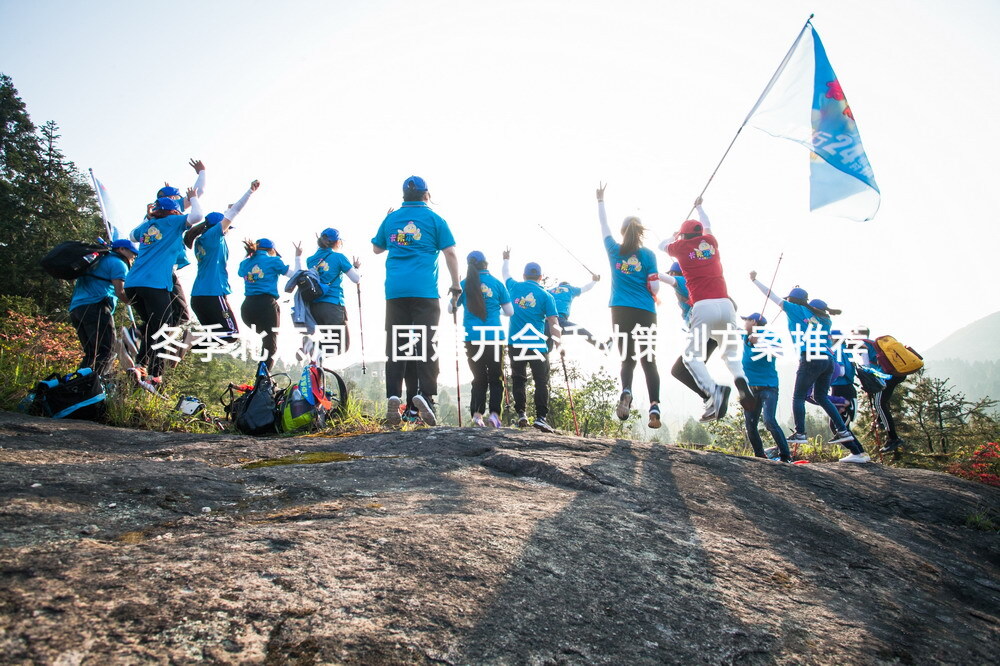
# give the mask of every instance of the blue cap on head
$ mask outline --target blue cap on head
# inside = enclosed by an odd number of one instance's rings
[[[828,304],[824,301],[820,299],[814,299],[809,301],[808,305],[812,308],[819,310],[828,310],[829,308]]]
[[[169,211],[176,210],[180,211],[180,203],[176,200],[169,197],[159,197],[156,201],[156,207],[161,210]]]
[[[830,332],[830,336],[835,337],[842,337],[843,335],[842,331],[838,329],[832,329]]]
[[[182,194],[178,188],[173,187],[169,186],[165,186],[157,192],[157,198],[164,197],[169,197],[182,196]]]
[[[534,262],[530,262],[525,265],[523,275],[527,278],[540,278],[542,274],[541,268],[539,264]]]
[[[467,263],[485,263],[486,261],[485,255],[480,251],[473,251],[468,254],[467,259]]]
[[[762,327],[767,325],[767,320],[762,314],[758,313],[753,313],[745,317],[741,317],[746,321],[752,321],[758,326]]]
[[[338,230],[334,228],[327,228],[322,231],[320,235],[327,241],[332,243],[336,242],[340,240],[340,235]]]
[[[112,242],[110,247],[113,249],[124,248],[128,249],[134,253],[138,254],[138,248],[133,242],[128,239],[117,239]]]
[[[422,178],[415,176],[411,176],[404,181],[403,186],[403,190],[404,194],[410,191],[415,191],[426,192],[428,189],[426,183]]]
[[[788,300],[794,299],[803,300],[808,300],[808,293],[806,290],[799,287],[794,287],[789,293],[787,297]]]
[[[224,218],[224,214],[217,212],[213,212],[206,215],[204,220],[209,227],[213,226],[220,223]]]
[[[682,270],[678,262],[674,261],[670,267],[668,272],[673,273],[680,273],[683,271]]]
[[[265,238],[261,238],[256,241],[256,245],[257,249],[266,249],[264,250],[274,249],[274,243],[269,239]]]

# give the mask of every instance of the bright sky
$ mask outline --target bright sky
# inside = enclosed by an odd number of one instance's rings
[[[137,223],[162,181],[185,186],[194,180],[186,159],[202,158],[210,170],[206,209],[223,211],[256,177],[263,183],[230,234],[234,276],[242,237],[271,237],[289,258],[293,240],[308,240],[327,225],[341,229],[347,254],[362,256],[368,356],[381,347],[383,257],[372,256],[369,242],[388,207],[399,205],[401,181],[413,173],[428,180],[436,209],[451,224],[461,254],[481,248],[499,275],[501,247],[512,245],[514,266],[536,259],[551,276],[583,284],[587,273],[536,228],[541,222],[606,280],[575,303],[575,319],[597,330],[610,330],[606,260],[598,231],[594,188],[607,180],[607,205],[613,228],[625,215],[638,214],[654,232],[650,245],[676,229],[810,12],[852,107],[883,198],[874,222],[859,223],[808,213],[808,152],[747,127],[705,195],[731,290],[742,314],[761,309],[763,298],[745,276],[753,268],[769,280],[781,252],[785,255],[774,287],[781,293],[798,283],[843,312],[838,325],[870,324],[874,334],[890,333],[919,349],[1000,308],[996,263],[998,244],[994,146],[1000,145],[1000,87],[993,85],[1000,62],[1000,4],[992,0],[873,2],[869,0],[721,2],[542,0],[484,3],[453,0],[338,2],[73,2],[0,0],[0,70],[11,76],[36,125],[53,118],[61,127],[63,151],[84,170],[92,167],[130,223]],[[660,365],[664,376],[681,343],[679,330],[666,336]],[[664,298],[659,322],[680,329],[675,304]],[[665,378],[666,402],[685,389]],[[188,285],[194,278],[193,266],[181,273]]]

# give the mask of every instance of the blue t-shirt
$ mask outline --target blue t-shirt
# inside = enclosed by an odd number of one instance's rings
[[[229,256],[228,246],[224,232],[221,224],[215,224],[202,233],[194,242],[194,252],[197,262],[197,274],[191,292],[191,296],[219,296],[231,294],[231,290],[228,278],[227,264]]]
[[[746,378],[747,383],[751,386],[770,387],[779,387],[778,376],[775,365],[775,356],[771,354],[765,354],[763,349],[759,349],[750,343],[747,335],[743,335],[743,350],[742,365]],[[753,359],[756,354],[759,358]]]
[[[673,276],[676,282],[673,288],[677,298],[678,305],[681,311],[682,319],[687,323],[690,319],[690,315],[692,306],[689,301],[690,295],[687,287],[686,280],[683,276]]]
[[[808,352],[813,356],[824,354],[830,357],[830,339],[829,334],[832,329],[832,322],[829,318],[818,316],[807,307],[784,300],[782,303],[782,307],[786,314],[789,330],[800,354],[804,354]]]
[[[655,301],[647,286],[647,276],[657,273],[657,264],[654,252],[642,246],[634,253],[626,257],[620,255],[620,245],[610,235],[603,239],[610,262],[612,277],[610,306],[625,306],[655,312]]]
[[[442,250],[455,245],[455,240],[445,220],[432,211],[425,202],[404,202],[399,209],[391,213],[385,218],[371,242],[387,250],[385,291],[387,300],[406,297],[439,298],[438,287],[438,254]]]
[[[510,320],[509,332],[510,336],[509,344],[520,349],[536,349],[547,353],[547,342],[545,336],[545,321],[548,316],[559,316],[553,296],[536,282],[528,280],[520,282],[510,278],[505,282],[513,307],[513,314]]]
[[[564,318],[569,319],[571,306],[574,299],[582,294],[582,289],[568,284],[561,284],[548,290],[555,300],[557,309],[559,316]]]
[[[99,259],[89,271],[75,281],[69,308],[70,312],[77,307],[98,303],[106,299],[111,299],[111,312],[113,313],[117,304],[117,298],[111,280],[125,280],[129,269],[125,260],[115,253],[109,253]]]
[[[316,271],[323,286],[324,295],[313,302],[318,302],[345,305],[344,294],[342,283],[343,275],[354,267],[346,256],[329,248],[321,248],[305,261],[307,268]]]
[[[288,267],[280,257],[270,255],[264,250],[258,250],[250,257],[242,261],[238,270],[238,276],[244,279],[246,296],[267,294],[279,298],[277,283],[278,277],[287,273]]]
[[[465,332],[465,340],[474,342],[484,340],[505,340],[504,330],[500,329],[496,330],[477,330],[476,327],[501,327],[501,305],[511,302],[510,294],[502,282],[484,269],[480,274],[480,287],[486,307],[486,319],[478,318],[465,307],[463,315],[463,324]],[[456,303],[460,306],[465,306],[466,300],[464,291],[466,282],[464,279],[461,283],[463,291]]]
[[[188,215],[170,215],[163,218],[144,221],[132,234],[138,241],[139,251],[126,280],[125,287],[145,287],[173,291],[173,273],[174,267],[183,251],[183,234],[187,227]]]

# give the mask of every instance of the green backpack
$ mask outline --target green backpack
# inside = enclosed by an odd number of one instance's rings
[[[307,429],[322,429],[329,419],[342,417],[346,409],[348,391],[345,382],[337,373],[311,363],[304,367],[300,381],[283,392],[278,401],[279,427],[282,432],[292,432]]]

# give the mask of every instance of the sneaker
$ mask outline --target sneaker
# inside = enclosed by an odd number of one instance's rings
[[[502,423],[501,419],[499,415],[495,413],[491,413],[488,418],[488,423],[489,427],[498,428],[502,428]]]
[[[528,426],[529,422],[525,412],[521,411],[523,412],[518,412],[517,423],[517,427],[524,428]]]
[[[486,427],[482,415],[476,415],[472,416],[472,422],[473,426],[478,427]]]
[[[545,418],[539,417],[533,422],[533,427],[541,431],[548,433],[554,433],[556,432],[554,428],[546,422]]]
[[[715,417],[715,419],[721,419],[725,417],[727,410],[729,398],[732,390],[730,386],[717,386],[715,395],[713,401],[717,410]]]
[[[650,407],[649,414],[648,427],[652,429],[657,429],[661,427],[661,422],[660,413],[658,405],[654,405]]]
[[[413,403],[416,408],[421,419],[426,425],[433,426],[437,425],[436,417],[428,400],[424,396],[417,394],[413,399]]]
[[[866,453],[863,452],[859,453],[853,453],[846,456],[840,459],[839,462],[860,463],[866,463],[870,462],[870,457]]]
[[[828,443],[835,444],[852,441],[855,439],[853,435],[850,430],[845,428],[845,429],[836,432],[833,437]]]
[[[804,433],[795,432],[787,438],[787,444],[804,444],[808,442],[808,439]]]
[[[777,446],[764,449],[764,453],[766,457],[773,459],[779,457],[779,450]]]
[[[757,400],[744,378],[737,377],[734,381],[738,392],[740,404],[744,412],[752,412],[756,408]]]
[[[625,422],[629,417],[630,409],[632,401],[632,394],[628,389],[622,391],[620,397],[618,405],[616,409],[616,417]]]
[[[400,398],[395,396],[393,396],[388,399],[386,412],[386,421],[389,426],[399,426],[401,422],[401,408],[402,402]]]
[[[893,453],[897,452],[899,448],[906,443],[902,440],[897,438],[893,440],[888,441],[880,450],[881,453]]]
[[[699,422],[704,423],[715,420],[716,409],[711,397],[704,401],[704,414],[699,418]]]

